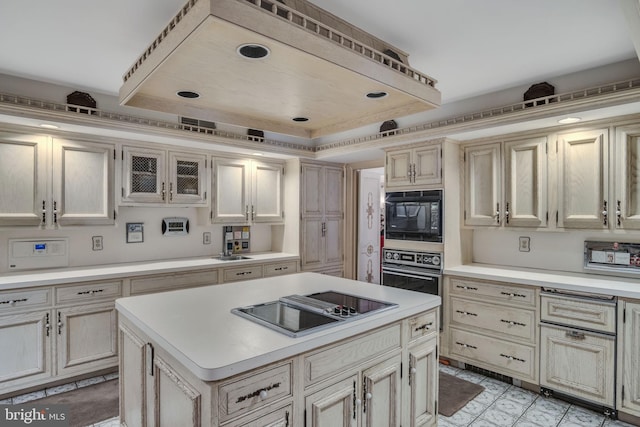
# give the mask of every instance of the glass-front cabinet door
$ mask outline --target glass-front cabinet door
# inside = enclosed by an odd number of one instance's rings
[[[170,153],[170,178],[168,192],[168,203],[207,204],[207,193],[205,188],[207,159],[205,155]]]
[[[166,155],[164,151],[143,148],[123,147],[123,177],[122,202],[145,203],[165,203],[167,196],[165,173],[166,168],[165,163]]]

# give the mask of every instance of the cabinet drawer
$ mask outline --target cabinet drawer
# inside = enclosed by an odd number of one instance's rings
[[[264,265],[264,277],[276,276],[281,275],[295,273],[297,272],[298,261],[289,261],[280,263],[270,264]]]
[[[535,333],[536,329],[535,314],[534,310],[528,310],[504,306],[500,306],[462,299],[460,298],[450,297],[450,320],[452,325],[462,325],[471,327],[484,329],[490,333],[498,333],[503,334],[509,337],[523,339],[533,343],[535,342]]]
[[[250,266],[231,268],[227,268],[223,270],[223,280],[225,283],[228,282],[253,279],[262,277],[262,265],[248,265]]]
[[[556,323],[604,332],[615,333],[616,329],[616,307],[614,302],[604,302],[557,295],[541,294],[541,321],[551,322]]]
[[[292,396],[292,361],[288,363],[261,371],[255,371],[219,386],[219,407],[221,420],[227,420],[244,414],[267,405],[275,401],[288,396]]]
[[[81,283],[72,285],[56,287],[56,303],[60,304],[76,302],[90,302],[106,300],[114,300],[122,295],[122,281],[114,281],[112,282],[103,282]]]
[[[526,306],[535,307],[536,303],[534,288],[498,284],[464,279],[462,278],[451,278],[450,293],[468,296],[485,297],[490,301],[499,301]]]
[[[350,339],[341,343],[308,355],[304,359],[305,386],[338,373],[381,354],[394,349],[400,349],[401,341],[401,331],[400,322],[356,338]]]
[[[438,331],[439,326],[437,322],[437,311],[430,311],[413,317],[408,320],[409,336],[410,343],[423,337],[428,336]]]
[[[452,357],[459,356],[464,361],[468,361],[481,367],[485,367],[491,370],[520,379],[537,382],[536,372],[535,351],[535,346],[522,345],[475,333],[461,330],[451,327],[450,332],[449,352]]]
[[[177,289],[182,288],[213,284],[218,283],[218,270],[205,270],[201,271],[184,273],[176,273],[148,276],[131,279],[131,295]]]
[[[0,313],[6,313],[18,310],[23,311],[26,309],[36,308],[50,306],[52,302],[52,293],[51,288],[41,288],[39,289],[30,289],[0,292]]]

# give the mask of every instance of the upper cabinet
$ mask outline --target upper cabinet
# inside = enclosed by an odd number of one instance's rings
[[[615,227],[621,229],[631,229],[636,230],[640,228],[640,125],[625,127],[618,128],[616,134],[615,154],[616,160],[615,201],[615,207],[611,206],[611,221],[615,223]]]
[[[277,162],[267,162],[243,159],[225,158],[216,158],[214,162],[213,185],[215,200],[213,204],[212,219],[214,223],[226,223],[245,224],[261,222],[281,222],[283,218],[283,186],[284,164]]]
[[[531,138],[477,146],[465,147],[464,157],[465,167],[465,202],[464,217],[465,225],[483,226],[528,227],[546,227],[547,207],[547,175],[546,138]]]
[[[611,220],[615,220],[615,207],[609,205],[608,194],[608,129],[598,129],[587,131],[558,135],[558,227],[572,228],[607,229]]]
[[[54,138],[43,135],[33,135],[6,133],[0,133],[0,177],[4,185],[0,189],[0,225],[31,225],[45,227],[52,227],[68,225],[97,225],[114,223],[114,184],[115,145],[89,141]]]
[[[181,153],[156,149],[124,146],[123,151],[123,173],[121,199],[121,205],[158,204],[169,204],[195,206],[204,206],[208,205],[207,190],[207,156],[203,154]]]
[[[425,145],[394,149],[386,151],[385,178],[385,188],[397,190],[408,189],[419,189],[442,186],[442,143]]]

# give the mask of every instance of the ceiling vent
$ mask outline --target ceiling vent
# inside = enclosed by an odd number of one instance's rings
[[[441,100],[435,79],[409,65],[408,54],[305,0],[285,0],[286,4],[277,0],[189,0],[159,34],[141,54],[139,58],[124,74],[120,95],[120,104],[189,117],[207,117],[216,122],[308,138],[314,138],[384,121],[389,117],[406,116],[439,107]],[[178,92],[199,95],[193,98],[178,96]],[[305,122],[291,118],[309,118]]]

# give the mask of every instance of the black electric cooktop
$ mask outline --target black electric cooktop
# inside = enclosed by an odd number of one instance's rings
[[[231,309],[233,313],[292,337],[298,337],[349,321],[355,320],[388,309],[395,308],[396,304],[365,298],[333,291],[326,291],[303,296],[299,295],[291,295],[270,302]]]

